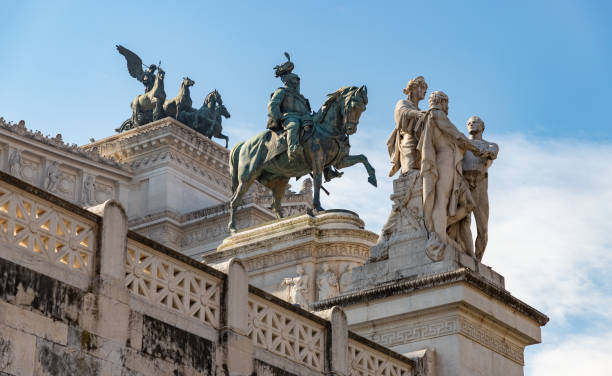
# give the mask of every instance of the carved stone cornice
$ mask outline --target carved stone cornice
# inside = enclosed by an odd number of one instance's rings
[[[306,259],[343,259],[361,264],[368,258],[370,246],[376,242],[378,235],[363,229],[363,221],[354,213],[347,211],[328,211],[315,216],[305,214],[274,221],[241,231],[234,235],[225,239],[215,252],[202,256],[205,263],[218,263],[233,257],[241,257],[248,271],[256,274],[267,269],[292,265]]]
[[[311,308],[315,310],[322,310],[330,308],[334,306],[346,306],[364,303],[376,299],[399,295],[406,295],[418,290],[434,288],[459,282],[464,282],[478,289],[487,295],[500,301],[509,307],[523,314],[532,319],[542,326],[548,322],[549,318],[544,314],[513,296],[510,292],[489,282],[473,271],[466,268],[461,268],[456,270],[413,279],[401,279],[385,283],[370,289],[348,293],[332,298],[314,303]]]
[[[4,118],[0,117],[0,129],[7,131],[14,135],[19,136],[35,141],[39,143],[76,156],[81,157],[93,162],[98,163],[128,172],[130,171],[129,166],[122,164],[114,159],[102,154],[95,148],[80,147],[76,144],[71,144],[64,142],[62,135],[58,134],[54,137],[44,135],[39,131],[33,131],[26,128],[25,122],[21,121],[18,123],[7,122]]]
[[[182,153],[195,159],[200,163],[208,165],[221,172],[228,173],[229,150],[172,118],[165,118],[148,124],[83,146],[87,150],[97,149],[100,154],[124,163],[133,163],[138,159],[148,154],[152,150],[158,148],[162,145],[171,146]]]
[[[231,254],[243,254],[260,249],[281,248],[283,243],[317,240],[322,242],[337,237],[350,238],[354,242],[369,247],[378,239],[378,235],[364,229],[364,223],[356,214],[349,211],[338,210],[324,212],[316,216],[306,214],[274,221],[241,231],[227,239],[220,245],[216,254],[209,255],[211,258],[218,257],[222,258]]]
[[[264,271],[270,267],[291,263],[295,263],[296,261],[310,258],[319,259],[330,257],[339,257],[359,259],[362,262],[366,260],[369,254],[369,249],[362,244],[354,243],[332,243],[322,247],[307,247],[301,246],[288,248],[281,251],[264,254],[251,257],[241,257],[249,273],[253,272]]]
[[[373,333],[362,333],[365,337],[378,344],[386,347],[391,348],[414,342],[427,340],[435,338],[457,334],[462,335],[479,344],[521,365],[524,365],[524,353],[523,348],[518,344],[514,343],[491,328],[468,319],[459,314],[455,314],[422,322],[416,322],[411,325],[403,325],[399,327],[389,327],[391,328],[378,327]]]

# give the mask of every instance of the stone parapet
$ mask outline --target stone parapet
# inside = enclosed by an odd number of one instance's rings
[[[212,268],[127,229],[127,217],[120,203],[109,201],[88,211],[21,181],[0,172],[0,373],[11,375],[58,374],[85,375],[96,374],[183,375],[252,375],[254,370],[286,375],[348,375],[346,360],[343,368],[338,368],[335,361],[360,356],[368,374],[412,376],[414,362],[390,351],[384,351],[348,331],[345,314],[336,307],[331,322],[249,285],[246,268],[239,260],[231,259]]]

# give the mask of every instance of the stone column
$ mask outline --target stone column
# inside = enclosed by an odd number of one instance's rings
[[[227,277],[224,294],[224,325],[221,330],[220,356],[220,360],[225,372],[230,376],[250,376],[253,372],[253,349],[252,342],[248,335],[248,275],[244,264],[238,258],[233,258],[223,264],[215,265],[216,268],[226,273]]]
[[[79,315],[79,323],[83,331],[82,337],[92,342],[102,344],[107,348],[109,358],[121,356],[120,350],[125,344],[129,335],[130,310],[129,303],[130,296],[125,284],[125,263],[127,248],[127,217],[125,211],[119,202],[113,200],[109,200],[89,209],[95,213],[102,216],[102,221],[98,246],[96,275],[93,276],[92,285],[92,292],[85,295],[83,310]]]
[[[326,367],[329,375],[348,376],[350,372],[350,366],[348,348],[348,326],[346,314],[340,307],[336,306],[324,311],[316,312],[317,315],[331,322],[331,329],[328,333],[327,345],[328,349],[327,354],[329,354]]]

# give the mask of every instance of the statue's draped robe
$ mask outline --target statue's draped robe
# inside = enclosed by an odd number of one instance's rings
[[[462,175],[462,161],[465,151],[471,147],[470,141],[452,124],[444,112],[436,108],[428,111],[423,119],[424,128],[421,134],[417,148],[421,155],[421,167],[420,171],[423,184],[423,213],[426,227],[429,232],[435,232],[443,242],[470,253],[473,247],[467,239],[461,239],[462,234],[465,234],[465,229],[450,231],[448,224],[448,219],[456,216],[458,207],[462,204],[467,212],[468,217],[474,206],[467,184]],[[465,221],[459,221],[455,226],[465,226]],[[455,235],[448,236],[449,232]],[[471,244],[471,234],[469,241]]]
[[[394,113],[395,127],[387,142],[388,150],[392,165],[389,176],[393,176],[397,171],[401,169],[401,173],[405,173],[412,168],[418,168],[418,159],[416,153],[416,149],[418,138],[416,127],[420,110],[414,103],[408,100],[399,100],[396,105]]]

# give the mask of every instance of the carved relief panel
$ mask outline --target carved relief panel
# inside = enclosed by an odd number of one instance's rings
[[[41,158],[26,152],[21,153],[22,158],[21,177],[24,181],[34,185],[39,185],[39,182],[41,174]]]

